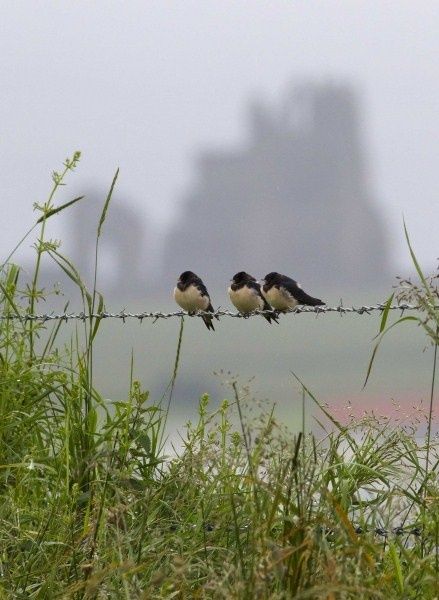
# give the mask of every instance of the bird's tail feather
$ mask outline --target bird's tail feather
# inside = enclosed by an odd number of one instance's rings
[[[207,311],[211,312],[215,312],[213,307],[212,304],[209,304],[208,308],[207,306]],[[219,320],[219,316],[215,314],[214,317],[218,320]]]
[[[270,325],[273,320],[277,325],[279,323],[278,318],[278,317],[275,311],[273,311],[269,314],[265,314],[263,315]]]
[[[304,297],[299,300],[299,303],[303,305],[314,306],[323,306],[327,304],[320,299],[314,298],[308,295],[309,294],[305,294],[302,296]]]
[[[273,321],[277,324],[279,323],[278,318],[276,311],[272,310],[271,311],[271,307],[265,299],[261,296],[263,298],[264,302],[263,310],[266,311],[270,311],[272,312],[263,315],[266,320],[267,320],[270,325],[272,320]]]
[[[212,330],[215,331],[215,329],[212,321],[212,317],[207,315],[202,315],[202,318],[207,328]]]

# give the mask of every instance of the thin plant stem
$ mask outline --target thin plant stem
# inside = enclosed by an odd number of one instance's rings
[[[41,258],[44,251],[44,237],[47,219],[52,207],[52,202],[56,192],[60,186],[64,185],[63,181],[67,173],[75,167],[80,157],[80,153],[75,152],[72,159],[67,159],[64,164],[64,169],[60,175],[55,173],[53,175],[53,180],[54,184],[47,200],[42,207],[43,215],[41,221],[41,231],[37,246],[37,258],[32,282],[30,292],[30,296],[29,313],[33,315],[35,307],[37,292],[37,284],[40,271],[41,262]],[[34,330],[35,324],[30,320],[29,329],[29,353],[31,361],[34,354]],[[27,237],[27,233],[23,239]],[[32,228],[28,233],[34,229]]]
[[[162,423],[160,436],[159,441],[159,447],[162,446],[171,405],[180,361],[184,327],[184,317],[181,318],[179,333],[178,337],[176,354],[174,363],[173,374],[170,382],[168,386],[169,392],[168,400],[163,419]],[[161,403],[165,397],[163,396],[160,402]]]
[[[425,475],[423,484],[422,501],[422,520],[425,521],[426,505],[426,496],[428,489],[427,483],[430,476],[430,462],[431,440],[431,435],[433,411],[435,384],[437,361],[437,354],[438,342],[437,342],[439,331],[439,324],[436,328],[436,337],[434,351],[434,355],[432,375],[430,394],[430,398],[428,419],[426,452]],[[421,547],[421,556],[424,557],[425,547],[425,538],[423,535]],[[435,561],[438,562],[438,548],[436,544],[435,555]]]
[[[434,350],[434,355],[432,376],[430,394],[429,413],[428,417],[427,440],[426,465],[426,474],[428,474],[430,461],[431,435],[432,424],[433,410],[434,398],[435,384],[437,361],[437,355],[438,343],[437,341],[439,333],[439,324],[436,328],[436,340]]]

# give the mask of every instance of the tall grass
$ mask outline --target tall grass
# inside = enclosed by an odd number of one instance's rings
[[[431,429],[425,441],[414,427],[397,427],[388,419],[368,416],[339,422],[298,378],[304,412],[308,404],[318,409],[319,436],[303,430],[295,435],[280,425],[271,406],[261,406],[258,417],[249,418],[248,403],[255,404],[250,392],[235,379],[229,382],[230,396],[213,409],[208,395],[200,399],[197,421],[186,425],[182,448],[170,457],[164,456],[165,427],[183,348],[183,321],[176,333],[178,341],[168,389],[155,403],[135,379],[134,358],[127,379],[126,399],[105,401],[93,383],[93,353],[101,322],[91,315],[103,309],[104,300],[98,291],[99,241],[117,177],[116,172],[97,225],[95,272],[92,289],[88,290],[75,266],[62,254],[58,243],[45,239],[47,219],[81,199],[55,206],[56,192],[80,161],[77,153],[54,178],[52,190],[32,231],[39,228],[34,272],[27,284],[21,269],[9,258],[1,268],[0,291],[0,436],[0,591],[4,598],[224,598],[249,599],[324,598],[435,598],[438,591],[438,446]],[[71,333],[69,345],[59,343],[60,328],[73,326],[62,322],[51,325],[24,318],[35,312],[44,295],[38,279],[43,260],[53,260],[77,286],[87,319]],[[422,299],[428,303],[435,286],[425,279],[430,291],[419,287]],[[384,313],[381,332],[386,331],[388,315]],[[432,324],[421,319],[428,336]]]

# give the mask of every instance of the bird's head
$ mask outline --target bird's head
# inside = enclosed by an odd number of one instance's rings
[[[236,273],[233,277],[231,281],[236,284],[238,284],[249,281],[256,281],[256,279],[247,273],[243,271]]]
[[[193,279],[197,277],[196,274],[191,271],[186,271],[182,273],[179,278],[179,282],[183,283],[184,284],[188,283]]]
[[[271,285],[277,283],[281,277],[279,273],[275,272],[270,272],[265,276],[263,280],[260,281],[261,285],[269,284]]]

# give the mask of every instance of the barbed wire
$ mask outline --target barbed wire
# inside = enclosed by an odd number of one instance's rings
[[[0,320],[17,320],[25,322],[32,321],[59,321],[99,319],[118,319],[124,321],[128,319],[138,319],[141,323],[145,318],[154,320],[187,317],[199,317],[208,316],[218,318],[222,317],[241,318],[247,318],[259,316],[270,316],[282,314],[294,314],[312,313],[317,315],[331,313],[337,313],[341,315],[356,313],[360,315],[389,310],[393,311],[400,310],[402,315],[406,311],[413,311],[422,310],[420,306],[404,303],[387,306],[386,302],[373,305],[365,305],[357,307],[340,305],[332,307],[328,306],[300,306],[281,312],[273,310],[258,310],[247,314],[220,308],[214,312],[200,311],[192,314],[182,310],[170,312],[163,312],[159,311],[151,312],[146,311],[136,313],[123,310],[118,312],[106,312],[106,311],[90,313],[85,312],[34,314],[12,312],[0,315]],[[439,309],[436,305],[433,309]]]
[[[372,526],[360,525],[353,522],[349,521],[350,526],[354,529],[355,534],[360,535],[370,533],[384,538],[406,536],[413,536],[416,538],[420,538],[424,532],[418,522],[410,524],[391,527],[379,526]],[[172,531],[184,530],[189,531],[201,528],[208,532],[218,531],[235,531],[236,527],[232,526],[226,528],[213,522],[205,522],[201,524],[181,525],[177,523],[173,523],[168,527]],[[316,532],[327,537],[331,537],[341,532],[341,528],[336,525],[330,527],[321,525],[315,528]],[[239,525],[239,530],[242,532],[252,529],[250,524]]]

